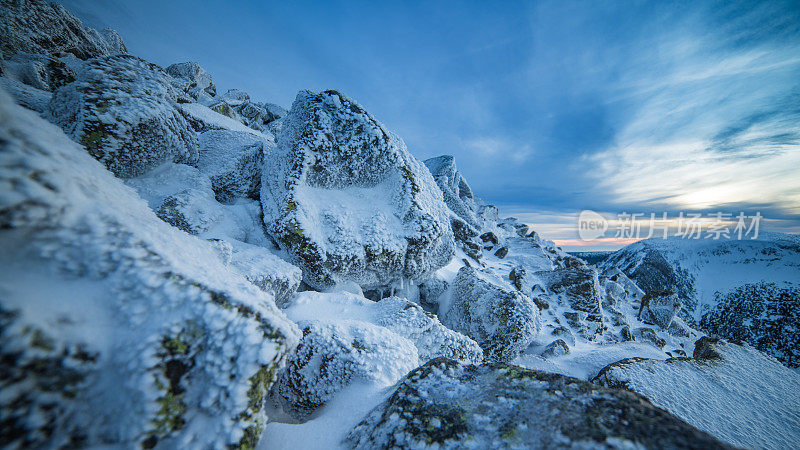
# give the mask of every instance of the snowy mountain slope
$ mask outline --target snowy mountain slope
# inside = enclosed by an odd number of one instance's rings
[[[112,32],[103,34],[116,44],[86,60],[64,53],[66,47],[87,47],[80,35],[95,36],[76,22],[65,19],[77,32],[67,38],[43,16],[38,29],[2,28],[3,42],[41,43],[43,47],[1,56],[2,81],[25,111],[0,95],[0,263],[0,353],[9,364],[0,369],[0,444],[13,447],[108,446],[175,448],[349,448],[353,446],[483,446],[532,447],[560,444],[585,448],[725,446],[631,392],[588,384],[596,375],[614,373],[616,361],[645,357],[654,368],[679,355],[696,367],[709,362],[692,356],[701,333],[676,316],[675,296],[645,292],[618,268],[601,271],[568,254],[476,196],[451,155],[419,161],[367,111],[339,91],[301,92],[289,112],[234,88],[218,94],[211,75],[195,63],[176,63],[165,70],[133,56],[109,56],[125,49]],[[790,355],[792,326],[770,318],[798,316],[785,300],[795,294],[776,281],[741,286],[703,316],[709,329],[731,327],[731,316],[749,320],[730,333],[769,331],[771,349]],[[639,281],[648,290],[657,284],[692,291],[660,254],[637,264],[657,274]],[[33,6],[24,12],[5,8],[3,20],[35,28],[36,14],[50,14],[41,0],[2,2],[3,8]],[[41,119],[52,120],[53,98],[80,100],[84,113],[58,115],[76,143]],[[755,384],[746,376],[727,379],[724,385],[742,411],[761,404],[748,398]],[[668,387],[679,391],[670,412],[692,411],[706,393],[672,380]],[[794,383],[781,365],[764,363],[765,381]],[[730,430],[719,417],[701,424],[710,435],[725,438]],[[779,411],[792,411],[796,398],[786,395],[770,398]],[[775,427],[764,426],[758,440],[782,443]],[[128,129],[149,137],[129,142]],[[754,361],[769,359],[751,348]],[[120,129],[118,140],[102,131]],[[71,132],[88,126],[98,133]],[[778,415],[775,423],[794,424]]]
[[[651,239],[632,244],[613,254],[600,264],[601,269],[619,268],[646,291],[666,290],[676,292],[684,302],[681,316],[711,332],[725,337],[745,340],[758,348],[771,354],[792,367],[796,367],[800,361],[800,315],[796,314],[800,307],[800,236],[761,232],[758,239],[732,240]]]

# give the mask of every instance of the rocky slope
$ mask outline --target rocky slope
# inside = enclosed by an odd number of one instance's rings
[[[288,111],[232,88],[220,94],[211,75],[195,62],[178,62],[165,69],[128,54],[116,33],[89,30],[63,8],[39,0],[3,1],[0,109],[0,236],[3,270],[0,276],[0,445],[9,447],[282,448],[419,447],[724,448],[733,445],[795,444],[793,435],[777,436],[777,428],[796,427],[795,399],[739,373],[759,365],[769,383],[794,387],[798,375],[751,348],[718,368],[708,360],[704,335],[687,324],[686,298],[636,277],[636,270],[598,269],[563,251],[512,217],[503,219],[472,190],[451,155],[418,161],[396,136],[355,101],[338,92],[300,92]],[[731,405],[761,408],[764,396],[751,397],[751,389],[761,389],[780,413],[760,415],[758,442],[744,440],[719,418],[696,408],[706,392],[678,383],[693,376],[710,392],[732,391]],[[752,295],[781,287],[772,279],[736,292],[707,326],[730,326],[729,316],[793,314],[784,301],[752,302]],[[664,402],[664,389],[646,389],[638,364],[648,373],[680,367],[666,385],[680,393]],[[768,323],[755,320],[734,332],[751,336]]]
[[[797,313],[800,309],[800,238],[792,235],[761,232],[758,239],[730,240],[653,239],[629,245],[606,259],[599,266],[604,269],[619,268],[645,291],[670,291],[676,293],[683,303],[680,316],[706,331],[726,338],[743,340],[777,358],[790,367],[798,367],[800,363],[800,317]]]

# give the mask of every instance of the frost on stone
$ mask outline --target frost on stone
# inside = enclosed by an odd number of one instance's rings
[[[187,95],[196,101],[210,98],[216,96],[216,88],[209,73],[204,70],[197,62],[183,62],[170,65],[166,69],[166,73],[172,77],[172,83],[176,90]]]
[[[233,240],[230,240],[231,249],[230,264],[249,281],[263,290],[270,293],[274,296],[276,304],[280,307],[286,306],[291,297],[297,290],[301,282],[302,274],[300,269],[281,259],[265,248]]]
[[[178,105],[179,110],[194,131],[201,133],[210,130],[229,130],[260,135],[258,131],[251,128],[245,125],[239,120],[233,119],[199,103],[183,103]]]
[[[77,75],[76,81],[68,84],[56,90],[50,103],[50,111],[54,121],[69,135],[117,176],[125,178],[142,175],[162,163],[175,161],[192,164],[197,161],[197,137],[174,105],[175,95],[167,76],[159,67],[133,56],[119,55],[99,58],[88,61]]]
[[[272,298],[222,263],[210,244],[174,229],[158,219],[132,189],[123,184],[56,127],[16,105],[0,91],[0,187],[0,257],[1,325],[0,353],[5,366],[0,403],[4,425],[15,432],[3,434],[4,444],[27,448],[92,447],[178,447],[188,445],[205,448],[254,446],[267,419],[264,406],[265,395],[286,355],[299,341],[299,329],[277,309]]]
[[[668,329],[673,320],[681,309],[682,304],[677,294],[670,292],[659,292],[651,291],[643,297],[638,316],[639,319],[646,323],[659,326],[663,330]]]
[[[0,50],[6,59],[21,52],[58,56],[70,54],[83,60],[98,56],[127,53],[127,49],[116,31],[107,29],[100,32],[84,26],[77,18],[61,5],[43,0],[20,0],[16,1],[3,1],[0,5],[0,28],[2,35],[0,42]]]
[[[265,224],[276,239],[303,270],[304,281],[313,287],[324,289],[346,281],[354,281],[366,289],[387,286],[402,279],[421,280],[449,262],[455,251],[446,205],[428,170],[408,152],[402,140],[390,133],[360,106],[333,90],[317,94],[302,90],[298,95],[277,139],[277,149],[265,161],[261,192]]]
[[[23,53],[18,53],[8,60],[3,62],[3,76],[17,81],[40,90],[51,91],[59,87],[74,81],[76,76],[75,72],[60,60],[56,58],[46,55]]]
[[[445,325],[474,339],[481,347],[487,360],[494,361],[509,361],[517,356],[528,347],[541,329],[539,310],[529,297],[492,279],[491,275],[480,272],[470,267],[462,267],[453,281],[453,299],[452,304],[442,319]]]
[[[438,156],[424,161],[442,192],[446,203],[450,210],[463,220],[473,227],[479,227],[478,221],[475,212],[476,207],[472,191],[465,179],[457,169],[455,163],[454,157],[449,155]]]
[[[620,361],[603,369],[594,381],[607,386],[622,387],[645,396],[655,405],[668,411],[700,429],[730,444],[744,448],[769,448],[773,449],[796,448],[800,445],[800,418],[797,407],[800,402],[800,373],[785,367],[773,358],[745,344],[738,344],[705,337],[696,342],[693,358],[676,358],[662,361],[637,358]]]
[[[0,85],[16,102],[19,105],[44,115],[48,109],[52,93],[37,89],[23,83],[4,77],[0,77]]]
[[[362,296],[344,292],[322,293],[308,291],[297,294],[284,310],[288,317],[298,322],[311,321],[338,321],[343,320],[362,321],[385,328],[402,337],[408,339],[416,346],[419,357],[422,362],[438,357],[446,357],[468,363],[480,363],[483,358],[482,351],[475,341],[442,325],[436,316],[425,312],[420,306],[413,302],[399,297],[389,297],[376,302],[367,299]]]
[[[362,449],[385,448],[616,448],[732,448],[655,406],[642,397],[626,391],[602,387],[574,378],[502,364],[465,365],[442,358],[434,360],[415,370],[401,380],[389,398],[370,412],[347,436],[343,444],[350,448]]]
[[[235,240],[255,245],[272,248],[274,247],[265,234],[260,216],[260,206],[257,201],[249,199],[238,199],[230,204],[222,204],[217,201],[209,177],[196,168],[182,164],[168,163],[156,168],[146,175],[125,180],[126,184],[134,188],[162,220],[188,233],[207,239]]]
[[[210,130],[201,134],[199,138],[199,157],[197,165],[201,172],[209,176],[217,200],[223,203],[229,203],[235,199],[248,197],[258,199],[261,182],[263,162],[266,144],[271,146],[266,139],[249,133],[227,130]]]
[[[384,328],[364,322],[342,320],[335,323],[300,322],[303,336],[295,352],[290,355],[284,368],[277,377],[272,396],[278,406],[286,413],[298,420],[305,420],[345,387],[354,382],[373,383],[388,387],[418,365],[416,347],[408,340]]]
[[[560,268],[549,271],[536,272],[536,276],[545,283],[545,287],[552,296],[557,296],[560,302],[571,310],[567,318],[573,327],[578,328],[586,337],[590,337],[601,330],[603,323],[602,292],[596,270],[585,267],[578,268]]]

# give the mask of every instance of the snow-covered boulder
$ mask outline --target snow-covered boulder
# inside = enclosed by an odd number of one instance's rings
[[[74,71],[61,61],[53,57],[46,55],[23,53],[18,53],[8,60],[4,61],[3,76],[20,82],[40,90],[51,91],[75,80],[76,75]]]
[[[664,292],[651,291],[642,298],[638,317],[639,319],[646,323],[659,326],[663,330],[668,329],[673,320],[680,310],[682,304],[677,294],[668,291]]]
[[[473,227],[478,228],[479,224],[475,212],[476,206],[472,191],[465,179],[457,169],[455,162],[454,157],[449,155],[445,155],[433,158],[423,161],[428,168],[442,191],[445,202],[451,211],[463,220]]]
[[[82,59],[127,52],[122,40],[114,30],[107,29],[100,32],[84,26],[76,17],[60,4],[43,0],[16,0],[0,2],[0,28],[2,35],[0,42],[0,50],[6,59],[20,52],[58,56],[70,54]]]
[[[197,161],[197,137],[184,118],[174,107],[175,94],[167,75],[157,66],[133,56],[119,55],[98,58],[88,61],[77,75],[76,81],[63,86],[55,91],[50,103],[50,111],[55,122],[116,175],[124,178],[138,176],[165,162],[184,162],[192,164]]]
[[[249,197],[258,200],[261,182],[265,145],[273,145],[265,138],[249,133],[227,130],[210,130],[201,134],[199,138],[199,157],[197,165],[201,172],[209,176],[217,200],[226,204],[237,198]]]
[[[201,133],[211,130],[230,130],[262,136],[260,132],[251,128],[244,124],[238,119],[233,119],[206,106],[198,103],[181,103],[177,106],[181,113],[194,131]]]
[[[322,322],[300,322],[303,336],[295,352],[291,354],[284,369],[279,373],[272,394],[273,399],[283,412],[298,420],[305,420],[343,389],[354,382],[371,383],[390,386],[418,365],[417,349],[410,341],[382,327],[359,321]]]
[[[241,118],[246,122],[248,126],[254,129],[263,130],[269,129],[269,124],[285,116],[288,112],[283,108],[275,104],[257,102],[245,101],[235,108]]]
[[[277,309],[271,297],[222,264],[210,244],[174,229],[155,217],[145,202],[57,128],[15,104],[0,91],[0,245],[0,288],[2,292],[0,354],[3,361],[1,408],[4,426],[3,441],[6,445],[32,448],[194,446],[204,448],[255,445],[267,419],[263,404],[276,372],[299,339],[299,329]]]
[[[230,89],[220,96],[220,99],[231,106],[238,106],[250,100],[250,96],[248,93],[238,89]]]
[[[273,295],[276,303],[279,307],[284,307],[301,284],[302,274],[300,269],[281,259],[266,248],[230,239],[224,242],[231,244],[230,264],[249,281],[261,289]]]
[[[693,358],[676,358],[663,361],[636,358],[621,361],[604,368],[594,381],[608,386],[625,388],[645,396],[657,406],[668,411],[700,429],[730,444],[746,448],[782,449],[800,447],[800,415],[797,410],[800,403],[800,374],[796,371],[786,368],[773,358],[745,344],[741,345],[710,338],[702,338],[696,343]]]
[[[34,88],[30,86],[12,79],[0,77],[0,85],[16,102],[19,105],[42,114],[46,113],[49,107],[49,103],[52,95],[50,92]]]
[[[549,292],[561,296],[566,300],[569,307],[576,311],[581,311],[594,316],[602,315],[601,294],[597,271],[587,268],[576,269],[562,268],[544,272],[536,272],[537,277],[543,281]]]
[[[298,293],[287,306],[284,311],[290,318],[298,322],[317,321],[362,321],[385,328],[402,337],[410,340],[417,348],[417,353],[422,363],[437,357],[445,357],[468,363],[480,363],[483,359],[482,350],[475,341],[442,325],[436,316],[425,312],[420,306],[408,300],[397,297],[389,297],[376,302],[368,300],[361,296],[345,292],[329,293],[309,292]]]
[[[238,198],[233,204],[221,204],[216,200],[210,179],[196,168],[183,164],[167,163],[156,168],[146,175],[125,180],[126,184],[134,188],[162,220],[188,233],[207,239],[235,240],[272,249],[274,246],[265,234],[258,201]]]
[[[264,220],[269,230],[303,270],[304,281],[315,288],[327,288],[341,282],[354,281],[366,289],[389,285],[402,279],[421,280],[449,262],[454,254],[454,244],[447,211],[441,193],[427,169],[408,152],[402,140],[390,133],[361,107],[338,92],[328,91],[318,94],[300,91],[277,139],[277,149],[265,161],[261,192]]]
[[[442,318],[445,325],[474,339],[481,347],[487,360],[494,361],[509,361],[517,356],[528,347],[541,329],[539,310],[528,296],[501,284],[490,275],[476,270],[470,267],[462,267],[453,281],[453,302]]]
[[[206,71],[196,62],[183,62],[170,65],[166,69],[166,73],[172,77],[172,83],[175,88],[195,100],[207,100],[216,95],[216,88],[213,82],[211,75]]]
[[[502,364],[480,365],[464,365],[444,359],[436,359],[413,371],[400,382],[392,395],[368,414],[348,435],[344,443],[347,447],[359,449],[386,448],[609,448],[731,448],[653,405],[640,396],[626,391],[602,387],[574,378]]]

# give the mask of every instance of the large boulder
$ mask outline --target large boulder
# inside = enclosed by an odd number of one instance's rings
[[[128,52],[115,30],[107,29],[100,32],[84,26],[76,17],[60,4],[43,0],[5,0],[0,3],[0,28],[2,35],[0,42],[0,50],[6,59],[21,52],[58,56],[70,54],[84,60],[94,57]]]
[[[189,444],[204,448],[254,446],[267,419],[264,401],[274,375],[299,339],[299,329],[276,308],[273,298],[224,265],[208,243],[178,231],[159,220],[139,197],[57,128],[15,104],[0,91],[0,239],[2,272],[0,276],[0,329],[2,444],[13,448],[110,447],[178,447]]]
[[[487,360],[494,361],[508,361],[516,357],[531,344],[541,328],[539,310],[530,298],[514,289],[503,285],[489,275],[469,267],[462,267],[453,281],[453,299],[449,309],[444,314],[442,320],[445,325],[474,339],[481,347]]]
[[[178,90],[196,100],[208,99],[216,95],[216,88],[213,82],[211,75],[206,71],[196,62],[183,62],[170,65],[166,69],[166,73],[172,77],[172,84]]]
[[[625,388],[645,396],[656,405],[726,442],[745,448],[769,448],[773,449],[796,448],[800,445],[800,415],[797,410],[800,403],[800,374],[783,366],[773,358],[745,344],[737,344],[705,337],[696,342],[693,358],[675,358],[664,361],[637,358],[624,360],[610,365],[601,371],[594,381],[608,386]]]
[[[413,371],[400,382],[391,396],[367,415],[347,436],[344,444],[355,449],[392,448],[629,448],[732,448],[664,411],[655,407],[643,397],[626,391],[601,387],[575,378],[502,364],[464,365],[444,359],[436,359]]]
[[[422,280],[450,261],[454,254],[454,244],[446,207],[440,191],[427,169],[408,152],[402,140],[390,133],[364,109],[338,92],[328,91],[318,94],[302,91],[298,95],[277,139],[277,150],[265,160],[261,192],[264,220],[270,232],[303,270],[304,282],[321,290],[346,281],[353,281],[366,289],[385,286],[403,279]]]
[[[602,303],[604,296],[600,286],[597,272],[590,268],[583,266],[576,268],[559,268],[549,271],[540,271],[535,274],[545,285],[551,297],[555,297],[559,303],[569,308],[564,314],[567,324],[576,330],[582,336],[587,339],[593,339],[603,331],[603,312]]]
[[[248,198],[258,199],[260,190],[263,160],[266,146],[272,147],[271,142],[264,138],[249,133],[227,130],[210,130],[201,134],[199,138],[199,157],[197,165],[201,172],[209,176],[217,200],[223,203],[228,203],[237,198]]]
[[[364,322],[341,321],[336,323],[300,322],[303,336],[295,352],[289,357],[285,369],[279,373],[272,393],[273,399],[283,412],[298,420],[306,420],[340,391],[354,382],[371,383],[389,387],[419,364],[416,349],[410,341],[395,334],[384,328]]]
[[[124,178],[138,176],[165,162],[184,162],[194,164],[197,160],[197,137],[174,105],[175,94],[167,76],[159,67],[133,56],[119,55],[97,58],[87,62],[77,76],[76,81],[63,86],[55,91],[50,103],[50,111],[55,122],[77,141],[82,144],[91,155],[103,163],[116,175]]]

